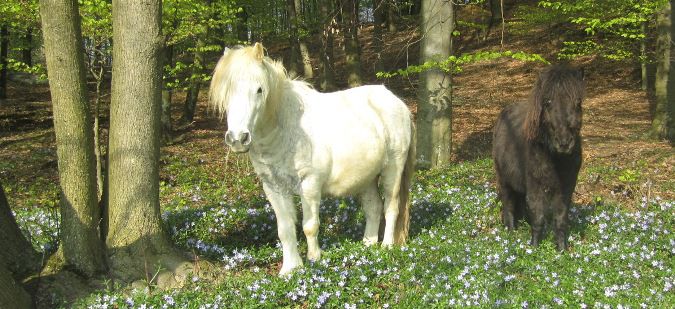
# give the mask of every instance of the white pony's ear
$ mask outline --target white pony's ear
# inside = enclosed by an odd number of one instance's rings
[[[264,56],[264,48],[262,44],[257,42],[257,43],[254,44],[253,49],[253,54],[255,58],[261,61],[263,60]]]
[[[230,50],[230,49],[229,47],[225,47],[223,52],[223,56],[228,54]]]

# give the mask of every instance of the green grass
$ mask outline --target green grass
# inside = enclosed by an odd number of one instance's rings
[[[366,247],[360,242],[364,226],[363,214],[354,199],[325,199],[322,204],[320,242],[325,254],[320,262],[307,264],[288,278],[276,277],[282,253],[277,239],[274,214],[251,173],[216,179],[209,169],[193,165],[192,159],[168,158],[163,171],[166,177],[162,187],[162,196],[166,206],[163,216],[173,239],[179,247],[216,262],[220,273],[215,280],[197,276],[182,289],[171,291],[134,291],[111,288],[79,301],[75,307],[104,308],[218,308],[229,307],[264,308],[295,307],[377,308],[398,307],[405,308],[462,306],[497,307],[662,307],[675,303],[673,264],[675,249],[673,203],[654,196],[615,200],[607,196],[603,203],[573,206],[571,214],[572,227],[569,251],[562,253],[555,251],[551,235],[537,249],[528,245],[529,231],[526,223],[510,234],[500,224],[499,206],[493,184],[492,161],[484,160],[453,165],[443,169],[418,173],[413,189],[414,204],[411,213],[411,238],[406,246],[389,249]],[[632,172],[605,166],[588,168],[587,174],[602,173],[602,179],[640,183],[639,168]],[[241,184],[240,193],[226,192],[221,187]],[[25,224],[24,213],[17,213],[23,226],[34,233],[35,228]],[[300,238],[301,251],[305,250],[304,236]]]

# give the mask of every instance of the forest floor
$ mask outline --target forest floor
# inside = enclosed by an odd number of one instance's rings
[[[587,78],[586,99],[583,104],[584,120],[582,129],[584,160],[574,200],[577,205],[588,205],[609,200],[629,208],[637,207],[641,199],[655,197],[672,201],[675,197],[675,156],[671,144],[649,138],[646,134],[650,127],[650,109],[654,100],[640,88],[639,71],[634,65],[591,57],[574,60],[573,65],[584,67]],[[0,177],[11,204],[17,211],[26,210],[36,206],[53,209],[58,206],[57,169],[49,90],[46,85],[33,86],[10,83],[8,100],[0,102]],[[243,200],[259,198],[260,189],[246,157],[229,153],[222,140],[225,125],[207,112],[206,92],[202,90],[195,121],[176,132],[176,142],[162,148],[162,204],[176,208],[189,206],[196,209],[212,203],[196,193],[206,181],[186,171],[198,169],[210,178],[221,180],[219,192],[226,203],[239,203]],[[508,59],[467,64],[454,78],[453,111],[453,165],[469,164],[489,158],[493,124],[501,108],[508,104],[526,99],[538,72],[545,65]],[[487,50],[510,50],[537,53],[552,61],[561,41],[551,29],[524,32],[511,25],[500,45],[501,34],[496,30],[484,41],[479,33],[468,31],[455,44],[459,53]],[[392,34],[385,34],[385,47],[380,53],[387,70],[394,70],[417,61],[417,37],[411,26]],[[377,55],[367,43],[363,48],[362,61],[367,83],[383,83],[404,99],[412,111],[416,110],[416,77],[379,80],[373,76],[373,63]],[[184,94],[178,92],[174,97],[175,120],[179,119]],[[270,56],[276,59],[283,51],[283,44],[267,46]],[[371,28],[363,28],[361,42],[370,42]],[[337,78],[342,78],[341,63],[336,62]],[[183,190],[172,190],[177,186],[191,186]],[[318,52],[318,46],[311,46],[311,51]],[[245,177],[227,177],[238,174]],[[339,51],[335,58],[341,59]]]

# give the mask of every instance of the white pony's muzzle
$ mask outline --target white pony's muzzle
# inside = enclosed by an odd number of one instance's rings
[[[235,152],[240,153],[244,153],[248,151],[250,147],[251,139],[251,133],[247,130],[240,132],[235,132],[228,130],[225,134],[225,143]]]

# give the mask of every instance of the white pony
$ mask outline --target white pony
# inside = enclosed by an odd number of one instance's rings
[[[300,194],[303,214],[302,227],[307,239],[308,259],[314,261],[320,259],[321,251],[318,240],[320,199],[323,193],[335,196],[356,195],[360,198],[367,219],[363,241],[368,245],[377,244],[381,217],[384,212],[385,224],[382,245],[403,244],[407,238],[409,218],[409,186],[414,167],[414,129],[410,112],[403,102],[383,86],[365,86],[332,93],[318,93],[305,82],[289,79],[282,65],[264,56],[263,46],[257,42],[253,47],[226,49],[216,66],[210,86],[210,102],[222,118],[226,113],[228,129],[225,135],[225,142],[233,151],[241,153],[248,152],[254,168],[262,183],[264,191],[276,214],[279,236],[283,249],[283,262],[280,275],[287,274],[302,264],[296,241],[296,210],[293,200],[293,194]],[[379,182],[384,199],[384,209],[378,186]]]

